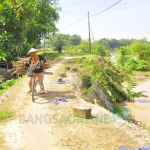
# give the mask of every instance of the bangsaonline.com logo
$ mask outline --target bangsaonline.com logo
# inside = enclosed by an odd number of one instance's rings
[[[132,116],[132,112],[130,108],[126,107],[122,107],[124,108],[115,108],[113,111],[113,113],[103,113],[99,115],[94,115],[90,118],[86,119],[81,117],[74,116],[74,114],[63,115],[61,114],[56,114],[52,115],[48,114],[29,114],[26,116],[23,114],[19,115],[19,123],[22,124],[26,123],[27,124],[31,123],[32,124],[43,124],[41,123],[50,124],[56,124],[62,122],[70,124],[77,123],[94,124],[101,123],[106,124],[110,124],[122,119],[126,120],[130,120]]]

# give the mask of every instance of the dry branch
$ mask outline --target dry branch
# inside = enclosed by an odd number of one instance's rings
[[[14,62],[13,67],[13,68],[7,71],[12,72],[12,76],[14,74],[20,75],[22,75],[26,74],[27,68],[24,64],[24,62],[28,62],[30,58],[19,58],[18,60]],[[46,60],[46,62],[43,67],[44,67],[44,70],[49,68],[52,67],[52,66],[55,62],[54,61]]]

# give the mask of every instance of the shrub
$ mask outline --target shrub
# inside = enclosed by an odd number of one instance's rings
[[[88,88],[92,86],[92,77],[89,75],[84,75],[86,74],[82,75],[82,83],[83,87]]]

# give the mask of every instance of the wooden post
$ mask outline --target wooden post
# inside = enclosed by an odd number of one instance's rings
[[[90,25],[89,14],[89,10],[88,13],[88,24],[89,36],[89,51],[91,55],[91,43],[90,30]]]

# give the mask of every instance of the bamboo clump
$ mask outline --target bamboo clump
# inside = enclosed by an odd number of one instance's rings
[[[24,62],[28,62],[30,58],[19,58],[18,60],[14,62],[12,69],[9,70],[9,72],[12,72],[12,75],[17,74],[18,75],[22,75],[26,74],[27,70],[27,68],[24,63]],[[55,62],[54,61],[46,60],[46,62],[43,67],[44,69],[44,70],[49,68],[52,67],[52,66]]]

